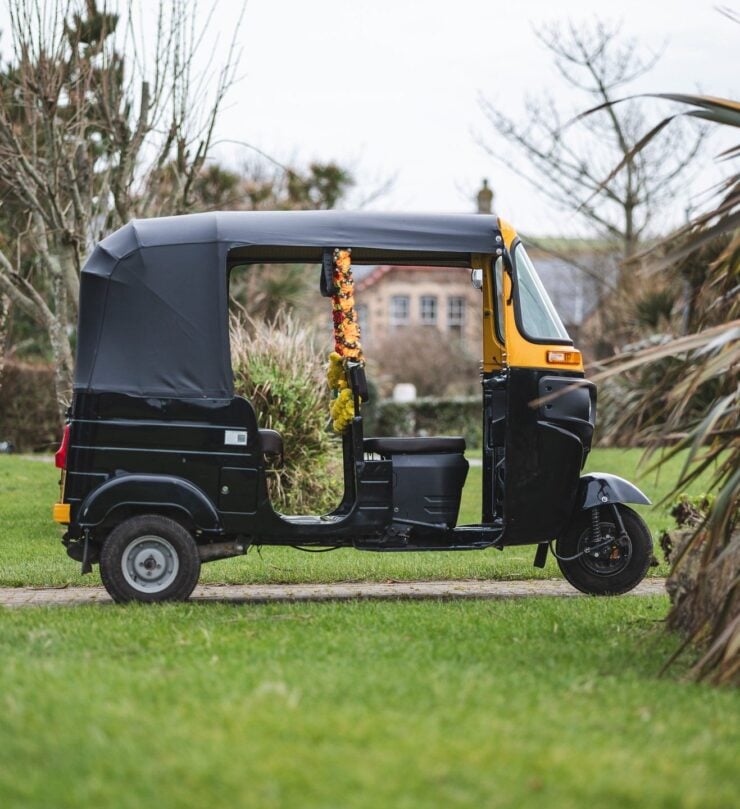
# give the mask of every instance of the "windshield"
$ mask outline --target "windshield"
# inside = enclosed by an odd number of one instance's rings
[[[551,340],[572,342],[541,281],[523,245],[519,243],[515,248],[514,255],[517,283],[517,291],[521,322],[520,326],[524,332],[524,336],[535,340],[544,341]]]

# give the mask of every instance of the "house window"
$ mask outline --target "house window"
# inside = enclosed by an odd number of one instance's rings
[[[436,296],[421,296],[420,301],[420,317],[422,325],[437,325],[437,318],[438,302]]]
[[[462,296],[451,296],[447,298],[447,322],[448,330],[458,335],[462,335],[465,319],[466,299]]]
[[[405,295],[396,295],[391,297],[390,302],[390,323],[391,327],[403,326],[408,324],[409,320],[410,304],[409,296]]]
[[[356,307],[357,315],[362,338],[366,340],[369,339],[368,304],[358,304]]]

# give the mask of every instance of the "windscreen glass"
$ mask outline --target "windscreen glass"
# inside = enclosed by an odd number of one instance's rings
[[[541,281],[522,243],[515,247],[514,257],[521,322],[525,337],[540,340],[570,341],[570,338]]]

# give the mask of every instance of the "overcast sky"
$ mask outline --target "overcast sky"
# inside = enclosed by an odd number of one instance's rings
[[[532,26],[559,19],[592,20],[595,14],[623,21],[624,34],[637,37],[649,48],[666,50],[661,62],[634,90],[695,91],[736,98],[740,93],[740,29],[717,11],[714,3],[701,0],[558,0],[522,0],[513,3],[491,0],[249,0],[238,42],[241,49],[240,80],[232,91],[218,127],[218,138],[247,141],[284,162],[334,159],[352,168],[360,183],[350,204],[354,204],[388,178],[395,178],[392,189],[371,207],[398,210],[471,210],[482,178],[488,178],[496,193],[496,209],[525,231],[547,234],[574,230],[573,219],[555,221],[557,213],[535,192],[478,146],[476,136],[496,142],[478,106],[481,94],[513,114],[521,109],[524,95],[548,93],[565,109],[583,109],[553,73],[548,55],[532,34]],[[242,6],[241,0],[220,0],[209,34],[227,39]],[[249,154],[241,147],[222,145],[216,157],[236,162]],[[718,178],[712,167],[686,191],[695,193]],[[202,70],[220,60],[223,48],[203,55]],[[682,216],[688,200],[678,195],[673,216]],[[203,18],[211,3],[201,3]],[[657,121],[662,109],[650,111]],[[723,0],[724,4],[738,9],[738,4]]]
[[[557,215],[531,188],[488,156],[476,142],[476,136],[493,137],[477,103],[481,94],[513,113],[521,108],[524,95],[550,93],[566,109],[579,103],[554,75],[548,55],[532,34],[532,27],[559,17],[590,21],[595,13],[622,20],[624,33],[637,37],[649,48],[666,50],[657,67],[636,86],[636,90],[702,91],[716,95],[737,97],[740,83],[740,28],[717,12],[715,3],[683,0],[620,0],[606,3],[595,0],[524,0],[515,3],[492,0],[324,0],[249,0],[240,41],[242,46],[241,79],[222,118],[220,133],[249,141],[283,160],[335,159],[354,168],[361,183],[357,198],[387,177],[396,177],[392,190],[373,204],[375,208],[468,211],[483,177],[488,177],[497,195],[497,208],[525,231],[544,233],[558,232],[552,218]],[[696,192],[715,178],[713,172],[693,185]],[[675,215],[682,216],[687,200],[677,198]],[[236,11],[241,4],[224,2]]]

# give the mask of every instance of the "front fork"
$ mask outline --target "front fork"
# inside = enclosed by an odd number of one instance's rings
[[[590,509],[591,525],[591,537],[592,547],[600,545],[602,541],[601,524],[601,520],[599,510],[599,506],[596,506]]]
[[[629,542],[629,536],[626,530],[617,504],[613,503],[608,506],[595,506],[590,509],[591,523],[591,544],[583,549],[583,554],[593,555],[598,558],[601,548],[606,545],[615,541],[610,538],[604,541],[601,529],[601,519],[600,508],[607,508],[611,509],[618,531],[616,541],[626,548],[626,552],[629,556],[631,552],[631,546]]]

